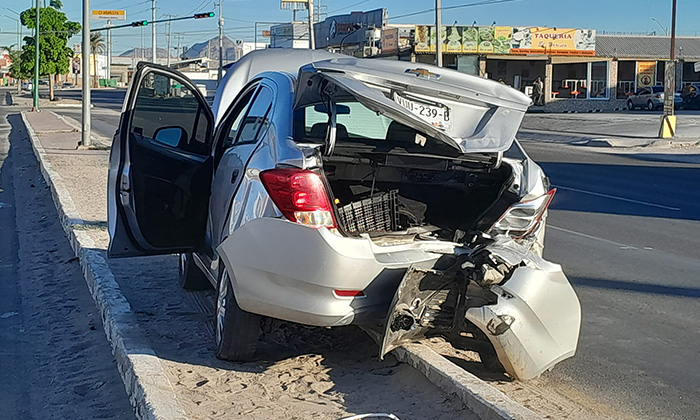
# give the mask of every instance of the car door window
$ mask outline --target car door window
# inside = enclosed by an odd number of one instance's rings
[[[256,90],[255,88],[250,88],[235,105],[233,109],[227,117],[228,121],[223,130],[225,136],[219,148],[222,152],[230,147],[236,139],[243,120],[249,109],[253,97]]]
[[[271,107],[273,99],[273,92],[269,87],[262,85],[258,91],[247,114],[244,119],[235,142],[236,145],[255,143],[265,132],[269,126],[269,111]]]
[[[166,146],[201,155],[207,155],[210,149],[212,125],[195,94],[178,80],[163,74],[155,73],[149,73],[142,79],[134,107],[133,118],[131,124],[131,135]],[[158,134],[166,131],[167,135]]]

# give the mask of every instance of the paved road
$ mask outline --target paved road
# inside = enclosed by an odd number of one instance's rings
[[[527,114],[523,122],[522,128],[526,130],[532,129],[574,134],[593,137],[615,137],[640,139],[657,139],[662,111],[626,111],[625,112],[603,113],[588,113],[570,114],[566,113],[554,114],[532,113]],[[700,140],[700,111],[694,110],[682,110],[677,112],[678,123],[676,139],[687,139]]]
[[[627,154],[623,156],[605,154],[582,147],[527,141],[524,146],[536,161],[540,162],[558,189],[550,215],[545,256],[563,265],[579,295],[583,310],[583,322],[579,353],[542,378],[543,385],[590,405],[606,405],[641,418],[666,418],[693,419],[700,410],[700,320],[700,204],[700,165],[658,162],[644,155]],[[609,126],[619,119],[617,114],[588,114],[575,116],[579,127]],[[94,115],[113,130],[119,114],[96,107]],[[624,121],[634,125],[636,119],[643,118],[647,127],[656,116],[628,113]],[[75,111],[60,110],[63,114],[75,116]],[[689,113],[689,121],[696,121],[696,117]],[[538,120],[528,117],[530,124]]]
[[[41,176],[16,108],[0,106],[0,419],[134,419],[133,414],[102,327],[100,317],[89,294],[78,263],[61,229],[53,203]],[[0,104],[5,92],[0,88]]]
[[[525,142],[524,146],[535,160],[541,164],[558,190],[550,211],[545,258],[562,263],[580,298],[584,315],[578,356],[561,364],[543,380],[549,385],[567,394],[571,388],[595,402],[607,404],[643,418],[666,418],[695,419],[700,411],[700,319],[700,234],[700,165],[643,161],[633,155],[619,156],[605,154],[580,147],[548,143]]]

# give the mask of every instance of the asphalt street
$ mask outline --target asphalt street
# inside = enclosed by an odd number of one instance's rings
[[[100,315],[94,305],[78,263],[60,225],[50,193],[41,176],[17,107],[2,106],[6,89],[0,89],[0,419],[134,419],[133,413],[102,327]]]
[[[700,321],[697,316],[700,310],[700,165],[657,161],[648,155],[630,153],[619,155],[598,152],[585,147],[553,142],[524,141],[523,145],[530,155],[543,166],[557,191],[549,216],[545,252],[546,259],[562,264],[580,298],[583,314],[583,325],[578,354],[542,377],[542,384],[589,405],[609,406],[638,418],[695,419],[700,411]],[[646,132],[652,131],[657,114],[628,112],[613,114],[585,114],[572,117],[568,115],[527,115],[526,128],[565,131],[620,132],[626,126]],[[110,138],[118,122],[118,111],[124,92],[119,90],[94,91],[93,127],[103,136]],[[679,124],[688,123],[683,132],[700,134],[691,127],[700,123],[697,113],[686,113]],[[79,119],[79,110],[57,110],[58,113]]]

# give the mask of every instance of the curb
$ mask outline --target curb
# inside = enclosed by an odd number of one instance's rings
[[[157,356],[138,331],[138,324],[107,263],[101,252],[94,249],[94,242],[83,228],[84,224],[59,174],[52,169],[45,152],[23,111],[22,119],[32,144],[42,175],[50,189],[63,228],[79,261],[90,292],[101,315],[106,335],[116,359],[118,368],[137,418],[148,420],[171,419],[175,420],[186,419],[185,411],[181,406]],[[499,390],[459,367],[427,347],[419,344],[407,344],[394,350],[393,354],[400,360],[422,373],[428,380],[446,393],[454,394],[473,412],[482,420],[542,420],[542,417],[509,398]]]
[[[448,393],[456,394],[465,405],[482,420],[543,420],[544,418],[509,398],[503,393],[479,378],[454,364],[426,346],[413,343],[396,348],[392,353],[401,361],[408,364],[425,375],[427,379],[439,388]]]
[[[62,226],[79,261],[90,292],[101,315],[106,336],[111,345],[128,397],[138,419],[149,420],[172,419],[186,419],[185,413],[175,395],[172,385],[167,377],[157,356],[139,332],[137,322],[128,302],[122,293],[106,261],[100,252],[95,249],[94,242],[83,228],[85,224],[80,217],[72,199],[59,174],[52,169],[45,156],[46,154],[33,129],[22,112],[22,118],[40,167],[42,175],[50,189]]]

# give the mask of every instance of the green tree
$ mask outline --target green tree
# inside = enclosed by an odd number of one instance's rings
[[[21,80],[29,77],[29,75],[22,73],[21,66],[21,56],[22,50],[15,47],[14,43],[13,45],[0,47],[0,50],[6,50],[9,56],[11,63],[9,70],[12,77],[17,80],[18,93],[21,93],[21,88],[22,84]]]
[[[49,76],[50,100],[54,100],[54,91],[55,75],[68,73],[73,52],[67,45],[69,39],[81,29],[80,23],[68,20],[65,14],[59,10],[63,6],[59,0],[51,0],[50,7],[42,8],[40,13],[39,50],[39,76]],[[20,62],[20,74],[34,74],[35,46],[34,36],[24,37],[25,44],[22,50]],[[20,14],[21,23],[30,29],[34,29],[36,25],[36,8],[30,8]]]
[[[92,32],[90,35],[90,43],[92,55],[93,63],[93,87],[98,87],[97,68],[97,55],[105,51],[106,45],[103,38],[102,34],[99,32]]]

